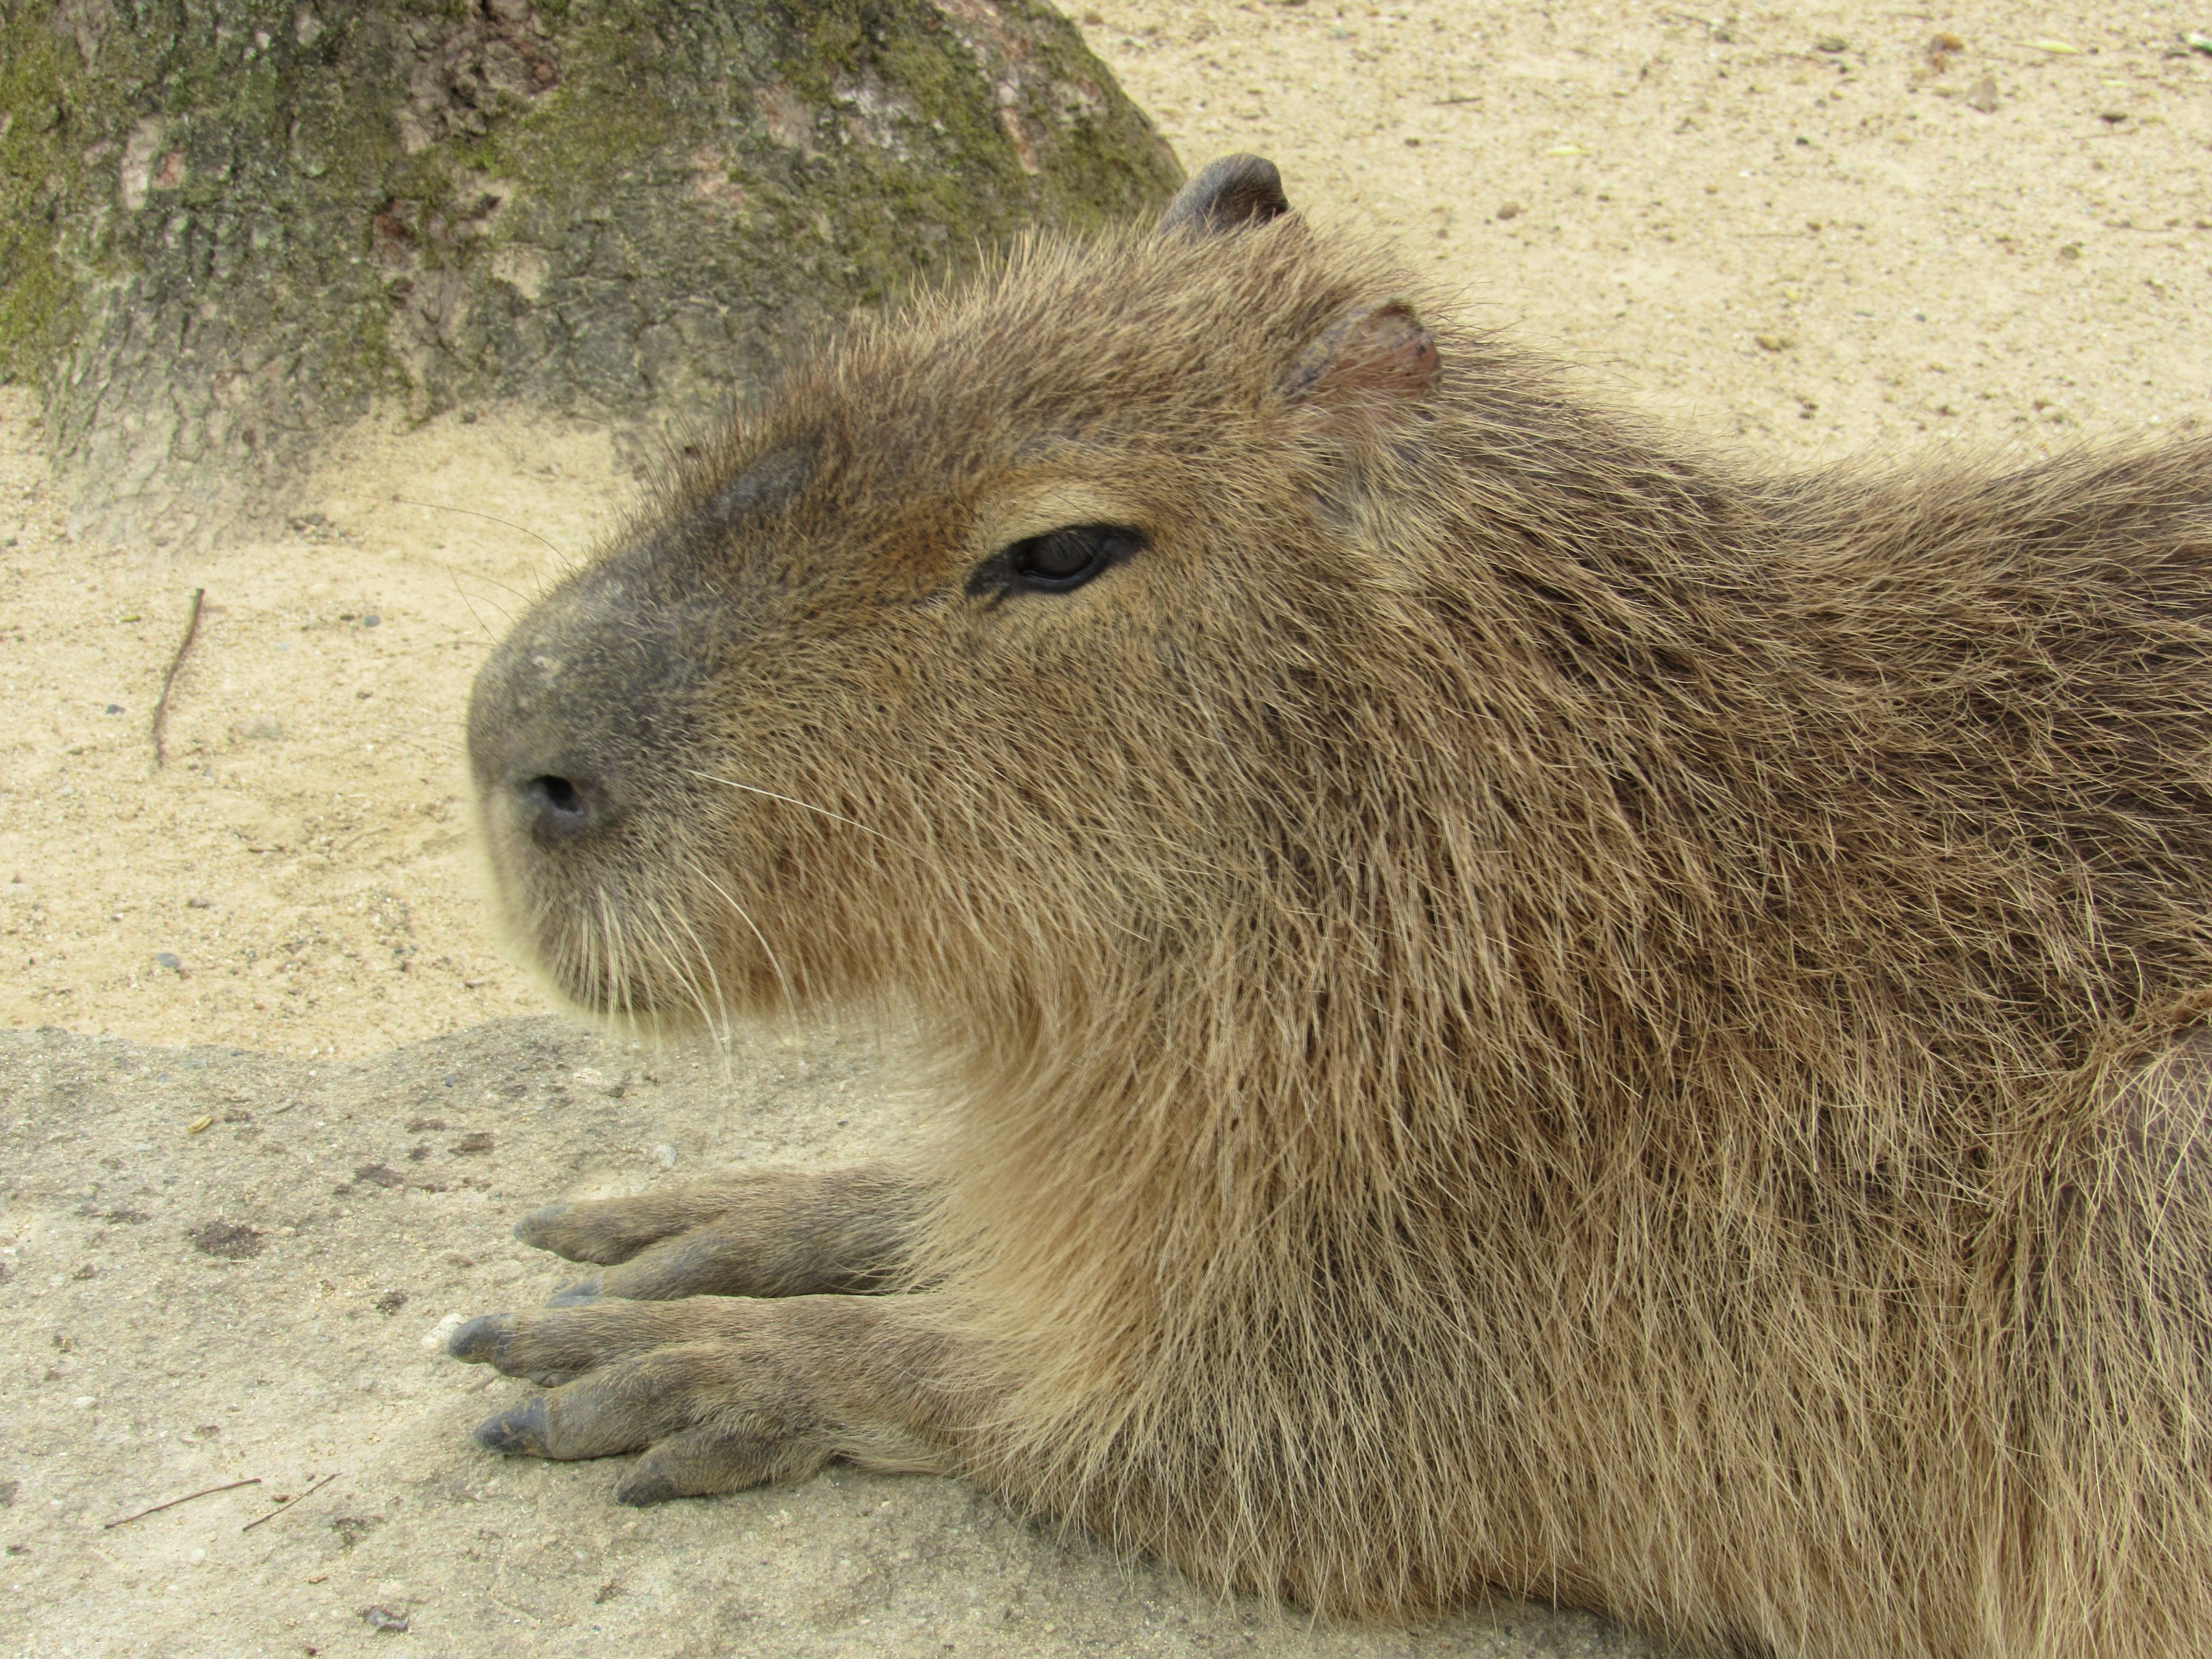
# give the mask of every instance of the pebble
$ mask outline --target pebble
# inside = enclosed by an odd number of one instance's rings
[[[158,966],[173,972],[180,972],[183,964],[179,957],[175,953],[169,951],[161,951],[155,954],[154,960]]]
[[[457,1311],[442,1316],[427,1334],[421,1338],[421,1346],[427,1350],[436,1350],[441,1348],[451,1334],[466,1321],[466,1316]]]
[[[672,1146],[663,1144],[653,1148],[651,1155],[653,1160],[665,1168],[673,1169],[679,1158],[677,1151]]]

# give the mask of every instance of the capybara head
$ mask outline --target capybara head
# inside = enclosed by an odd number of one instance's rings
[[[603,1013],[657,1020],[986,991],[978,975],[1048,1001],[1060,981],[1216,936],[1237,890],[1278,878],[1284,802],[1315,802],[1346,781],[1315,774],[1341,761],[1325,687],[1404,586],[1435,574],[1394,564],[1390,479],[1419,460],[1417,434],[1441,366],[1437,348],[1389,267],[1360,251],[1322,246],[1284,206],[1271,167],[1234,159],[1193,185],[1162,225],[1087,246],[1044,241],[1020,249],[994,279],[850,331],[672,480],[599,559],[537,603],[488,662],[475,687],[468,740],[483,827],[507,927],[568,999]]]

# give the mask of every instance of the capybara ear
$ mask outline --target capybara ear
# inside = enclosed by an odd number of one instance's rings
[[[1166,209],[1159,222],[1159,234],[1218,234],[1273,219],[1291,211],[1274,164],[1257,155],[1237,154],[1216,159],[1189,181]]]
[[[1293,403],[1332,411],[1415,401],[1425,396],[1437,380],[1442,363],[1433,338],[1407,304],[1395,300],[1352,313],[1334,324],[1298,356],[1284,384],[1284,394]]]

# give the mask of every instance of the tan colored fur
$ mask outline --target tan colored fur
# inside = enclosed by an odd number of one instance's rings
[[[843,1434],[806,1443],[902,1468],[939,1462],[1212,1583],[1287,1596],[1332,1616],[1403,1618],[1499,1591],[1595,1607],[1705,1647],[1821,1656],[2168,1656],[2212,1645],[2212,1187],[2203,1178],[2207,1069],[2194,1030],[2212,983],[2211,448],[2088,453],[2008,473],[1955,465],[1766,477],[1705,460],[1582,404],[1552,372],[1430,303],[1389,258],[1285,217],[1227,231],[1029,246],[997,277],[855,331],[792,378],[587,570],[527,616],[480,686],[474,729],[493,859],[512,924],[573,1000],[617,1017],[866,1017],[921,1031],[945,1131],[902,1225],[870,1245],[904,1295],[667,1304],[655,1340],[714,1354],[726,1327],[792,1320],[777,1384]],[[620,779],[624,817],[605,841],[546,854],[516,825],[501,757],[567,744]],[[1145,550],[1071,594],[970,595],[970,571],[1020,537],[1094,520],[1142,528]],[[653,1346],[586,1339],[628,1304],[510,1318],[456,1351],[581,1382]],[[1330,329],[1399,301],[1429,323],[1439,378],[1346,370]],[[737,1371],[713,1367],[682,1419],[778,1444]],[[744,1211],[743,1194],[701,1189],[621,1250]],[[635,1293],[775,1290],[720,1263]],[[540,1224],[539,1242],[613,1261],[577,1211]],[[744,1454],[722,1484],[808,1468]]]

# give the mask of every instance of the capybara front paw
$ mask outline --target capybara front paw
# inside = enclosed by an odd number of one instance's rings
[[[683,1228],[686,1221],[649,1197],[645,1200],[628,1199],[555,1202],[533,1212],[517,1223],[513,1232],[520,1242],[572,1261],[608,1265],[622,1262],[658,1239]]]
[[[805,1406],[805,1392],[777,1359],[775,1336],[760,1307],[735,1298],[695,1298],[674,1304],[620,1303],[482,1317],[457,1328],[447,1343],[453,1357],[532,1378],[572,1378],[482,1423],[473,1437],[487,1451],[566,1461],[643,1452],[617,1487],[619,1501],[639,1505],[805,1478],[833,1455],[830,1434]]]
[[[765,1252],[750,1227],[726,1219],[709,1222],[617,1255],[604,1234],[590,1241],[580,1237],[591,1224],[572,1224],[566,1216],[538,1226],[538,1218],[557,1212],[572,1212],[578,1206],[557,1206],[525,1220],[516,1230],[520,1237],[572,1259],[601,1264],[598,1271],[585,1274],[554,1292],[547,1305],[556,1307],[584,1305],[608,1298],[672,1300],[713,1295],[775,1295],[787,1289],[785,1281],[763,1264]]]
[[[857,1166],[826,1170],[753,1170],[623,1197],[553,1203],[526,1217],[514,1230],[524,1243],[599,1268],[555,1294],[553,1306],[574,1306],[601,1299],[671,1300],[704,1296],[781,1297],[881,1291],[896,1282],[910,1231],[925,1202],[918,1188],[897,1172],[878,1166]]]

